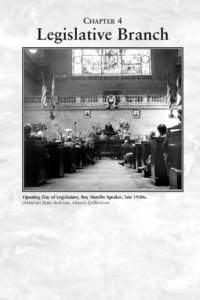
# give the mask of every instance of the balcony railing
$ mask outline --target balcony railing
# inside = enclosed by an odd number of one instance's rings
[[[93,107],[104,108],[107,104],[107,96],[103,95],[98,95],[94,96],[53,96],[53,100],[55,104],[56,108],[71,107],[69,108]],[[163,107],[168,107],[167,97],[164,95],[115,95],[118,103],[118,107],[125,108],[138,107],[151,107],[153,106],[158,107],[162,106]],[[24,101],[25,107],[39,107],[41,104],[41,96],[25,96]],[[47,105],[52,98],[52,96],[47,96]]]

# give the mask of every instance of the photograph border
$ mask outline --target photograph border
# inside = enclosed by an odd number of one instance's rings
[[[26,47],[28,46],[22,48],[22,119],[21,124],[22,128],[21,133],[22,131],[22,192],[25,193],[98,193],[96,192],[106,193],[155,193],[153,192],[159,193],[170,192],[168,193],[184,192],[184,136],[184,73],[185,75],[184,68],[184,46],[178,47],[129,47],[121,47],[123,46],[117,47],[118,46],[112,47],[85,47],[81,46],[77,47],[42,47],[34,46]],[[72,190],[62,191],[56,190],[52,191],[40,190],[39,191],[35,190],[29,190],[24,187],[24,51],[27,49],[59,49],[57,48],[68,49],[73,49],[77,48],[78,49],[82,48],[86,49],[105,48],[123,48],[130,49],[134,48],[141,49],[181,49],[182,51],[181,64],[182,68],[181,72],[182,72],[181,90],[182,92],[182,109],[183,115],[182,119],[181,148],[181,162],[182,168],[181,185],[181,189],[170,189],[168,188],[159,190],[159,189],[153,190],[155,189],[147,190],[138,189],[129,191],[125,190],[118,190],[114,191],[104,190],[94,190],[90,191],[80,190]]]

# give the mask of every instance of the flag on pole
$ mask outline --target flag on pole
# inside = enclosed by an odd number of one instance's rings
[[[173,117],[174,116],[173,114],[173,110],[174,100],[175,102],[174,96],[168,83],[168,79],[167,82],[167,87],[166,96],[166,100],[169,106],[169,110],[170,112],[169,117]]]
[[[176,104],[179,106],[183,105],[182,104],[181,90],[180,85],[180,79],[178,75],[176,83]]]
[[[55,77],[53,72],[52,86],[52,98],[55,94]]]
[[[51,95],[49,103],[50,117],[52,119],[54,119],[55,118],[53,114],[53,111],[55,107],[55,79],[54,74],[53,72],[52,84]]]
[[[51,103],[52,108],[55,108],[55,77],[53,72],[52,85],[51,94],[52,98]]]
[[[42,91],[41,100],[41,105],[42,109],[43,109],[47,107],[47,97],[46,96],[47,92],[47,88],[46,83],[43,77]]]
[[[166,94],[166,102],[169,103],[170,103],[170,98],[171,94],[170,91],[170,87],[168,83],[168,79],[167,81]]]

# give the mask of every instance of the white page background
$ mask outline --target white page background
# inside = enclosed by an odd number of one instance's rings
[[[200,211],[199,196],[200,188],[199,177],[200,165],[199,132],[200,118],[199,79],[200,60],[199,47],[200,39],[199,34],[200,2],[175,0],[163,1],[110,1],[70,1],[39,0],[41,1],[0,1],[0,84],[1,88],[0,97],[1,101],[0,120],[0,183],[1,187],[0,198],[0,300],[155,300],[200,300]],[[57,46],[71,47],[75,46],[166,47],[184,47],[184,167],[185,173],[183,193],[145,193],[146,200],[113,200],[109,206],[22,206],[22,51],[22,47],[56,46],[53,42],[36,41],[36,27],[44,27],[49,31],[54,31],[79,27],[80,31],[86,31],[93,26],[83,24],[82,19],[86,16],[90,17],[117,18],[122,17],[124,23],[115,27],[125,27],[131,31],[156,31],[162,26],[169,34],[169,41],[113,41],[65,42]],[[95,26],[100,31],[109,31],[112,26],[108,25]]]

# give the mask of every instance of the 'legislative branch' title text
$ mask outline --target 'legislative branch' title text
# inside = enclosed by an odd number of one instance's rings
[[[44,41],[51,41],[56,44],[60,44],[64,41],[95,41],[112,40],[114,39],[122,41],[125,40],[145,41],[154,40],[169,40],[168,32],[165,31],[163,27],[161,27],[156,31],[153,32],[149,31],[129,31],[126,27],[122,27],[122,18],[116,19],[118,20],[112,19],[94,19],[87,17],[83,18],[83,23],[87,25],[91,25],[92,27],[91,29],[83,31],[78,28],[79,27],[74,27],[69,29],[64,27],[59,31],[49,31],[45,28],[41,27],[37,28],[37,40]],[[100,31],[96,29],[95,25],[112,25],[112,31]],[[120,22],[120,27],[114,27]]]

